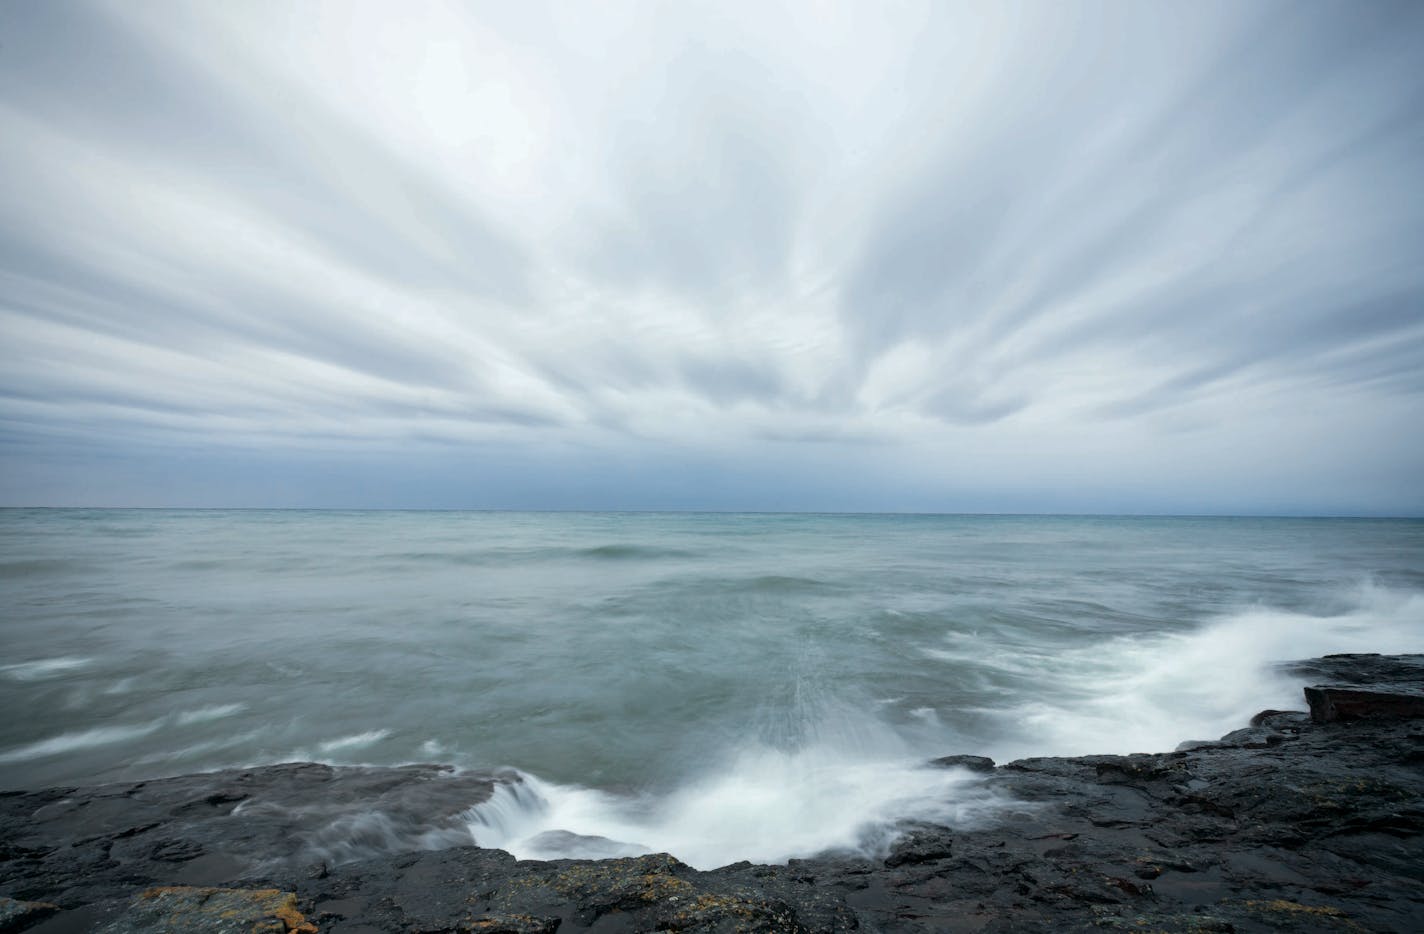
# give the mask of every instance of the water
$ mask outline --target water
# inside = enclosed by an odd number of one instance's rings
[[[837,848],[876,850],[902,818],[984,821],[1000,806],[957,771],[925,768],[927,758],[962,752],[996,757],[1166,750],[1186,739],[1219,737],[1264,707],[1300,707],[1297,685],[1270,672],[1270,662],[1338,651],[1424,651],[1424,520],[1363,520],[670,514],[584,514],[10,509],[0,516],[0,789],[137,778],[292,760],[379,764],[438,761],[469,768],[514,767],[527,778],[469,813],[474,838],[528,856],[602,856],[662,849],[704,868],[744,858],[769,862]]]

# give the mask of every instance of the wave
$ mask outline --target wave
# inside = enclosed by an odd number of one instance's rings
[[[936,658],[966,660],[1039,683],[1034,697],[986,713],[997,720],[1003,738],[982,751],[1000,761],[1031,755],[1072,755],[1164,751],[1186,740],[1214,739],[1242,726],[1261,709],[1303,709],[1300,678],[1280,669],[1279,663],[1329,654],[1354,652],[1405,653],[1424,651],[1424,594],[1364,586],[1354,593],[1348,610],[1326,616],[1255,606],[1230,613],[1185,633],[1119,636],[1076,649],[1045,651],[996,647],[970,635],[952,650],[928,650]]]
[[[64,755],[99,747],[121,744],[146,737],[166,727],[195,725],[207,723],[233,715],[247,709],[245,704],[236,703],[199,708],[162,717],[140,724],[96,727],[84,730],[71,731],[0,752],[0,764],[24,762]],[[170,757],[179,758],[196,750],[216,749],[234,745],[256,734],[249,733],[233,738],[204,743],[179,750]],[[165,757],[165,752],[146,756],[136,761],[158,761]],[[63,660],[54,659],[45,661],[56,662]]]
[[[146,765],[177,762],[208,757],[213,754],[240,747],[257,740],[265,735],[265,731],[259,729],[233,734],[228,734],[212,739],[172,749],[166,749],[132,759],[133,765]],[[210,769],[220,767],[218,762],[207,762],[204,767]]]
[[[154,733],[168,722],[165,718],[138,725],[103,727],[61,734],[57,736],[0,752],[0,764],[29,761],[107,745],[125,742]]]
[[[209,706],[181,712],[176,715],[176,722],[179,726],[209,722],[231,716],[247,709],[247,705],[242,703],[232,703],[228,704]]]
[[[738,584],[746,589],[774,593],[791,593],[824,589],[829,586],[826,582],[811,578],[780,575],[762,575]]]
[[[322,742],[317,746],[322,753],[327,754],[354,749],[363,749],[372,746],[391,735],[391,731],[387,729],[377,729]]]
[[[469,828],[478,845],[504,849],[523,859],[602,858],[666,851],[700,870],[744,860],[774,864],[833,850],[882,857],[907,820],[933,820],[958,826],[981,820],[1002,806],[977,779],[962,770],[938,768],[911,754],[893,760],[827,743],[790,751],[754,743],[742,749],[730,763],[665,795],[619,795],[579,786],[558,784],[521,772],[522,782],[499,786],[490,799],[468,811]]]
[[[1075,649],[1036,649],[967,636],[950,649],[927,651],[933,657],[991,667],[1038,684],[1038,690],[982,714],[995,719],[998,738],[972,750],[933,707],[912,710],[913,729],[897,731],[873,715],[825,707],[797,733],[809,739],[799,745],[746,742],[718,766],[664,794],[621,795],[521,774],[523,781],[501,787],[466,816],[478,845],[506,849],[521,858],[597,858],[666,851],[704,870],[742,859],[773,863],[830,851],[882,855],[907,822],[921,820],[962,827],[1026,805],[996,798],[975,775],[927,766],[925,751],[985,753],[1002,762],[1026,756],[1160,751],[1192,739],[1213,739],[1240,727],[1262,708],[1301,708],[1300,679],[1279,670],[1279,662],[1339,652],[1418,652],[1424,639],[1424,594],[1367,587],[1356,593],[1349,610],[1325,616],[1257,606],[1224,615],[1191,632],[1109,637]]]
[[[699,552],[679,548],[631,543],[616,542],[584,547],[557,546],[535,547],[497,547],[451,550],[434,550],[385,553],[376,557],[377,562],[397,562],[416,565],[427,564],[447,564],[461,566],[501,566],[574,560],[609,561],[652,561],[668,559],[683,559],[699,557]]]
[[[683,558],[692,557],[695,553],[684,550],[623,543],[616,543],[578,549],[572,553],[577,557],[600,560],[652,560],[668,558]]]
[[[0,666],[0,675],[18,681],[36,681],[45,679],[71,671],[86,668],[92,665],[94,660],[89,658],[67,656],[42,659]]]

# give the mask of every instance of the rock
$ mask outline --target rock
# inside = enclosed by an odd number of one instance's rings
[[[296,895],[274,889],[230,889],[203,887],[162,887],[145,890],[132,899],[123,913],[99,929],[100,934],[188,934],[197,930],[210,934],[316,934],[317,929],[297,908]]]
[[[952,855],[952,839],[949,833],[939,828],[927,828],[909,832],[900,838],[892,845],[891,852],[884,861],[884,865],[891,868],[910,864],[918,864],[947,858]]]
[[[1221,738],[1220,744],[1245,748],[1263,748],[1278,744],[1286,739],[1286,735],[1278,731],[1264,727],[1248,727],[1230,732]]]
[[[944,768],[962,768],[977,772],[989,772],[995,768],[995,763],[991,758],[974,755],[950,755],[931,760],[932,765]]]
[[[1424,689],[1418,685],[1402,684],[1372,686],[1351,684],[1347,685],[1319,685],[1305,688],[1304,692],[1314,720],[1321,723],[1377,717],[1402,718],[1424,718]]]
[[[1219,741],[1209,740],[1189,740],[1179,743],[1173,750],[1177,752],[1183,752],[1198,751],[1215,748],[1228,748],[1231,744]]]
[[[458,931],[476,934],[555,934],[562,920],[557,917],[536,918],[528,915],[486,915],[460,924]]]
[[[59,910],[57,905],[43,902],[21,901],[6,897],[0,897],[0,931],[6,934],[23,930]]]
[[[692,873],[689,867],[667,854],[655,854],[628,859],[615,859],[587,862],[583,861],[567,866],[548,881],[558,893],[590,909],[595,917],[612,910],[635,910],[664,900],[693,894],[694,886],[681,876]]]
[[[1424,680],[1424,654],[1396,655],[1389,656],[1372,654],[1337,654],[1287,663],[1277,666],[1285,673],[1321,681],[1362,684],[1402,683],[1418,683]]]
[[[461,773],[447,767],[338,768],[304,762],[228,771],[142,782],[0,795],[0,838],[13,858],[0,861],[0,880],[41,890],[65,907],[71,898],[124,898],[143,885],[234,885],[259,875],[297,871],[321,862],[331,866],[375,856],[472,842],[464,812],[487,799],[496,783],[518,781],[509,773]],[[0,891],[19,896],[19,889],[0,887]]]
[[[1299,711],[1284,711],[1272,709],[1267,709],[1259,712],[1252,717],[1249,722],[1249,727],[1263,727],[1280,728],[1298,725],[1302,718],[1309,717],[1306,713]]]

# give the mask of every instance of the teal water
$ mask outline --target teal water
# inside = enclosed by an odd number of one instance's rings
[[[510,766],[529,776],[524,800],[495,802],[474,820],[476,838],[530,855],[548,855],[537,834],[555,828],[667,850],[704,866],[744,858],[781,859],[835,846],[862,846],[899,818],[950,814],[966,820],[993,808],[952,772],[923,768],[925,758],[961,752],[995,756],[1151,751],[1229,731],[1263,706],[1299,706],[1295,685],[1270,673],[1271,662],[1335,651],[1424,651],[1424,521],[1406,520],[0,509],[0,789],[139,778],[298,759],[379,765],[431,760],[471,768]]]

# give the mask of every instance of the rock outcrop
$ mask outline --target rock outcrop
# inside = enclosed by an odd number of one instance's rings
[[[829,855],[776,867],[741,863],[701,873],[664,854],[604,860],[519,861],[506,852],[469,846],[459,813],[517,775],[462,775],[435,767],[349,770],[299,764],[120,785],[0,794],[0,896],[0,929],[40,932],[188,930],[549,934],[556,931],[801,932],[882,931],[1424,931],[1424,725],[1406,704],[1353,719],[1268,710],[1228,736],[1161,754],[1025,759],[999,766],[975,757],[946,757],[937,764],[965,769],[1004,803],[994,823],[970,827],[909,825],[881,859]],[[1398,695],[1424,686],[1424,657],[1347,656],[1299,662],[1291,669],[1340,708],[1343,690]],[[359,855],[342,846],[353,834],[365,844]]]
[[[1333,655],[1292,666],[1297,673],[1320,674],[1330,678],[1331,683],[1305,687],[1305,696],[1313,719],[1320,723],[1371,718],[1424,718],[1424,666],[1415,662],[1421,656]]]

